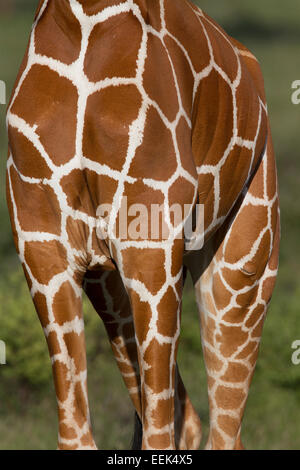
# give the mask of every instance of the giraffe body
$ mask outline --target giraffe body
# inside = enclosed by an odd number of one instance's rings
[[[191,271],[200,313],[202,341],[208,377],[210,416],[210,434],[207,448],[239,448],[241,421],[256,361],[263,323],[276,276],[279,239],[279,219],[275,164],[266,108],[262,77],[256,60],[248,50],[231,38],[203,12],[185,0],[87,0],[42,0],[39,5],[28,48],[8,109],[9,154],[7,172],[7,196],[15,242],[36,308],[46,336],[52,363],[59,410],[59,448],[94,448],[88,408],[84,330],[81,308],[81,296],[83,288],[105,324],[115,357],[142,425],[143,433],[142,447],[146,449],[199,448],[201,433],[200,421],[185,391],[176,363],[180,326],[181,297],[186,271]],[[124,238],[117,231],[125,198],[129,207],[142,204],[150,214],[153,205],[163,206],[162,221],[169,235],[165,240],[160,227],[155,240],[149,238],[149,231],[137,240],[128,232]],[[204,204],[204,247],[197,251],[187,251],[182,236],[185,219],[178,224],[170,214],[172,204],[194,208],[197,202]],[[99,216],[99,207],[110,207],[107,218]],[[134,218],[134,212],[129,215],[129,224]]]

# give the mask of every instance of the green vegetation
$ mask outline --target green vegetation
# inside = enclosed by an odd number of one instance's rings
[[[299,189],[300,185],[299,126],[300,107],[291,104],[291,83],[300,77],[299,43],[300,39],[300,3],[296,0],[286,0],[283,5],[281,1],[199,0],[198,4],[225,27],[228,32],[247,45],[260,60],[264,74],[279,173],[282,219],[282,240],[279,278],[265,326],[260,356],[248,403],[244,422],[243,439],[248,449],[300,449],[300,368],[291,364],[291,343],[300,337],[300,290],[298,246],[300,223]],[[49,360],[43,333],[33,307],[23,274],[14,251],[5,201],[5,176],[6,144],[3,106],[0,106],[0,144],[1,160],[0,217],[1,225],[0,248],[1,275],[0,282],[0,338],[7,343],[7,366],[0,366],[0,449],[44,449],[56,447],[56,408]],[[90,400],[95,438],[101,448],[129,449],[133,426],[133,410],[110,350],[102,324],[85,299],[84,309],[87,337]],[[204,431],[207,436],[208,411],[205,374],[201,353],[200,336],[196,308],[191,288],[187,286],[184,298],[182,321],[182,333],[179,362],[184,381],[204,424]],[[0,79],[6,81],[9,95],[26,45],[36,1],[14,1],[15,8],[0,13]]]

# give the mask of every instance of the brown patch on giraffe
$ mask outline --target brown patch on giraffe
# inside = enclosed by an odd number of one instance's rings
[[[221,217],[227,215],[233,204],[238,198],[246,182],[251,161],[252,155],[252,151],[246,148],[235,145],[228,156],[225,163],[220,171],[220,181],[221,193],[218,216]]]
[[[213,346],[215,345],[215,339],[216,325],[215,320],[209,316],[207,316],[205,320],[203,318],[203,331],[205,335],[205,340]]]
[[[90,446],[92,444],[93,446],[93,440],[90,432],[87,432],[86,434],[81,437],[81,444],[84,446]]]
[[[225,442],[219,432],[214,428],[213,428],[210,434],[210,438],[212,442],[212,446],[214,450],[223,449],[225,448]]]
[[[143,321],[138,320],[135,324],[135,330],[138,340],[140,344],[147,339],[146,337],[149,330],[149,326],[152,316],[152,311],[150,305],[146,302],[141,301],[140,297],[133,289],[130,290],[131,302],[134,310],[139,314],[140,318],[143,318]]]
[[[166,274],[163,268],[165,263],[165,254],[163,249],[141,249],[130,247],[122,252],[124,271],[124,277],[137,280],[143,283],[149,292],[154,296],[161,288],[166,280]]]
[[[33,297],[33,301],[39,317],[39,319],[43,328],[45,328],[49,324],[48,309],[47,305],[46,296],[40,292],[36,292],[34,296]]]
[[[240,424],[239,420],[227,415],[219,415],[218,418],[218,424],[223,431],[229,436],[233,438],[235,437],[239,428]]]
[[[264,316],[251,333],[251,337],[255,339],[257,338],[261,338],[263,328],[264,324]]]
[[[170,2],[165,2],[165,16],[167,29],[182,45],[188,53],[196,71],[199,72],[209,65],[210,61],[210,55],[206,37],[204,33],[199,20],[191,8],[185,8],[183,13],[183,6],[181,0],[174,0]],[[195,44],[201,44],[201,53],[199,48],[195,47]],[[185,34],[188,30],[189,34]]]
[[[101,204],[107,204],[112,206],[114,196],[117,190],[118,185],[118,181],[112,180],[109,176],[98,174],[94,171],[89,170],[85,168],[84,174],[89,194],[92,201],[92,204],[96,212],[97,207]]]
[[[25,176],[41,180],[46,179],[50,179],[52,175],[52,172],[43,158],[32,142],[28,140],[25,136],[12,126],[8,126],[8,136],[9,144],[13,158],[14,163],[21,174]]]
[[[238,87],[236,91],[237,109],[238,135],[244,139],[254,141],[258,131],[259,115],[260,105],[256,90],[251,76],[246,66],[242,60],[241,63],[241,79]],[[247,113],[245,113],[245,108],[247,105]]]
[[[124,240],[150,240],[152,241],[167,240],[170,234],[166,221],[164,206],[164,194],[159,190],[152,189],[148,186],[139,178],[134,184],[125,183],[124,188],[124,194],[120,211],[118,213],[116,221],[116,234]],[[129,215],[124,218],[124,213]],[[127,208],[125,203],[127,197]]]
[[[58,360],[56,360],[53,365],[53,373],[55,385],[56,393],[57,397],[60,402],[64,402],[68,397],[69,392],[69,388],[71,384],[69,380],[67,378],[68,373],[68,369],[66,365]]]
[[[83,135],[83,155],[89,159],[108,166],[113,169],[120,171],[122,170],[128,150],[130,125],[138,116],[138,112],[141,105],[141,97],[139,92],[134,85],[121,85],[117,87],[112,86],[108,87],[89,96],[87,102]]]
[[[268,218],[268,211],[266,207],[260,206],[254,206],[250,204],[241,209],[235,220],[229,239],[224,252],[224,258],[227,263],[236,263],[243,257],[250,253],[254,243],[258,238],[261,231],[266,225]],[[237,231],[234,227],[238,227]]]
[[[69,216],[66,222],[66,231],[68,236],[68,240],[72,248],[80,251],[84,247],[86,247],[86,244],[89,237],[89,226],[84,222],[80,220],[75,220]]]
[[[175,181],[172,185],[169,190],[169,203],[170,207],[174,204],[176,209],[175,214],[171,212],[170,216],[173,226],[176,227],[184,220],[184,216],[187,216],[190,210],[190,206],[193,202],[194,197],[195,193],[195,186],[184,178],[180,176]],[[177,205],[181,205],[181,214],[177,210]],[[188,211],[186,215],[185,210],[184,205],[188,205]],[[174,215],[178,213],[180,217]]]
[[[61,438],[64,439],[76,439],[77,435],[74,429],[64,423],[60,423],[59,428],[59,433]]]
[[[231,382],[235,383],[244,382],[248,377],[250,372],[248,368],[242,364],[235,362],[229,362],[226,370],[224,374],[224,375],[220,378],[226,382]]]
[[[245,315],[245,310],[239,307],[233,307],[223,316],[223,320],[224,322],[235,323],[239,323],[243,322]]]
[[[33,286],[32,282],[31,277],[28,270],[27,269],[24,263],[22,263],[22,266],[24,273],[29,289],[30,291],[32,288],[32,284]]]
[[[178,275],[182,269],[183,261],[183,255],[184,245],[183,240],[179,239],[175,239],[173,243],[173,246],[171,256],[171,275],[174,277],[178,276]]]
[[[135,178],[148,178],[163,181],[167,181],[175,171],[177,167],[177,161],[171,132],[164,124],[159,114],[155,108],[151,106],[148,111],[142,144],[138,148],[130,168],[129,175]]]
[[[78,425],[82,428],[82,426],[86,423],[87,417],[87,404],[85,396],[82,388],[82,384],[79,382],[75,383],[74,398],[76,403],[76,407],[75,410],[74,417]]]
[[[53,301],[53,311],[56,323],[59,325],[63,325],[66,322],[74,320],[81,312],[81,299],[76,296],[75,292],[70,283],[66,281],[61,286],[57,293],[55,295]]]
[[[212,290],[213,296],[217,310],[221,310],[225,308],[230,302],[232,298],[232,294],[227,290],[221,278],[219,273],[218,272],[214,274],[213,279],[213,286]]]
[[[236,357],[236,359],[244,359],[249,358],[249,357],[258,347],[258,345],[256,341],[251,341],[247,343],[247,345],[242,350]]]
[[[91,216],[96,216],[97,207],[101,204],[111,204],[115,190],[116,190],[117,184],[114,180],[104,175],[99,175],[93,171],[86,169],[83,171],[78,169],[74,169],[66,176],[61,179],[61,186],[66,195],[69,206],[74,210],[82,211]]]
[[[276,280],[276,276],[271,276],[273,277],[268,277],[263,283],[262,291],[261,295],[263,300],[268,304],[271,298],[275,284]]]
[[[265,306],[261,304],[260,304],[258,305],[257,305],[253,311],[252,311],[250,316],[245,324],[245,327],[248,328],[252,328],[263,316],[265,310]]]
[[[194,77],[188,61],[185,55],[181,49],[173,39],[168,36],[165,39],[165,43],[167,47],[174,68],[177,81],[180,92],[180,98],[182,102],[183,107],[188,117],[191,117],[193,97],[194,81]]]
[[[64,334],[64,341],[67,348],[68,353],[71,359],[73,358],[76,369],[76,375],[85,370],[86,366],[85,351],[85,345],[84,334],[82,331],[79,336],[76,332],[69,332]]]
[[[210,350],[209,348],[205,347],[204,348],[205,361],[209,368],[209,370],[217,371],[217,372],[221,370],[223,366],[223,365],[222,361],[219,360],[215,353]]]
[[[254,369],[257,361],[259,349],[259,342],[257,342],[257,347],[256,349],[251,355],[248,359],[249,362],[253,368],[252,377],[254,373]]]
[[[271,240],[271,235],[269,231],[267,231],[262,238],[258,248],[254,256],[251,261],[252,265],[257,266],[257,269],[255,275],[258,279],[260,279],[264,272],[267,264],[270,257],[270,249],[272,241]]]
[[[58,339],[57,334],[55,331],[51,331],[48,335],[47,337],[47,341],[50,355],[51,357],[57,354],[61,354],[61,350]]]
[[[252,180],[249,189],[249,193],[253,195],[254,197],[263,199],[264,197],[264,180],[265,174],[264,167],[263,163],[261,163],[258,168],[255,174],[255,176]]]
[[[158,333],[166,337],[174,337],[176,333],[177,329],[177,313],[179,304],[173,290],[170,286],[158,305],[158,320],[157,325]]]
[[[162,400],[158,400],[156,408],[152,411],[152,415],[153,423],[156,428],[163,428],[163,427],[168,425],[169,423],[169,414],[167,410],[166,412],[166,407],[168,410],[168,400],[166,400],[160,399]]]
[[[176,117],[179,107],[173,74],[167,52],[161,40],[152,34],[148,34],[148,44],[147,49],[148,51],[143,78],[143,83],[145,91],[151,100],[155,101],[169,121],[174,121]],[[161,73],[157,73],[158,69]],[[165,79],[161,79],[162,75]]]
[[[152,27],[158,31],[160,31],[162,26],[161,24],[160,11],[160,0],[147,0],[134,0],[134,4],[135,2],[139,7],[144,20],[147,25],[151,25]],[[149,2],[150,4],[150,9],[149,6]]]
[[[198,195],[199,199],[198,203],[204,205],[204,227],[206,230],[213,221],[214,211],[215,195],[214,180],[214,176],[211,174],[199,174],[198,177],[198,189],[199,187]]]
[[[217,342],[220,343],[219,348],[224,357],[229,357],[233,355],[237,350],[241,346],[246,342],[248,338],[248,334],[243,331],[241,327],[220,325],[221,334],[217,335],[216,338]]]
[[[215,399],[218,407],[222,409],[229,410],[233,410],[241,407],[246,397],[246,393],[241,389],[227,387],[223,386],[219,386],[215,393]]]
[[[278,201],[277,201],[272,205],[271,212],[271,230],[274,238],[276,239],[279,220],[278,205]],[[275,245],[276,241],[273,240],[273,246]]]
[[[39,184],[33,184],[23,181],[14,168],[11,168],[11,181],[14,198],[17,209],[17,214],[19,223],[22,230],[31,232],[44,232],[57,235],[60,235],[61,231],[61,213],[59,204],[55,193],[52,188],[41,183]]]
[[[20,253],[19,248],[19,239],[16,226],[15,219],[15,210],[13,204],[11,191],[10,184],[10,170],[7,170],[6,175],[6,200],[9,213],[12,231],[14,243],[15,245],[16,251],[18,254]]]
[[[277,192],[277,173],[275,160],[272,139],[271,141],[271,137],[269,137],[267,148],[267,165],[266,172],[267,170],[266,189],[267,197],[271,200],[274,198]]]
[[[193,121],[192,147],[196,165],[217,165],[223,156],[232,138],[233,132],[233,114],[234,116],[232,91],[228,84],[223,80],[214,69],[203,81],[197,92],[194,104]]]
[[[152,435],[148,438],[148,442],[151,448],[159,450],[160,449],[168,449],[166,448],[170,447],[170,440],[169,433],[166,433],[162,434]]]
[[[194,158],[192,151],[191,130],[184,117],[181,117],[176,129],[176,138],[182,166],[194,179],[197,179],[197,173],[195,165]]]
[[[250,307],[253,301],[257,296],[259,286],[257,283],[257,285],[250,289],[246,292],[237,296],[236,300],[239,305],[244,308],[246,307]]]
[[[112,7],[127,2],[124,0],[105,0],[105,3],[101,2],[98,1],[100,0],[78,0],[78,2],[82,5],[83,11],[85,14],[90,16],[95,15],[99,13],[105,9],[109,7]]]
[[[77,90],[70,80],[60,76],[48,67],[35,64],[31,68],[26,77],[22,85],[18,95],[12,107],[11,111],[23,119],[31,126],[37,125],[36,133],[49,156],[56,165],[61,165],[67,163],[70,159],[74,157],[75,151],[77,116],[77,105],[78,95]]]
[[[269,265],[269,269],[277,271],[276,270],[278,269],[279,258],[279,254],[280,234],[280,223],[279,216],[278,214],[278,218],[276,230],[274,234],[273,245],[272,253],[269,262],[268,267]]]
[[[226,73],[232,83],[237,78],[238,72],[238,61],[237,56],[227,34],[220,27],[210,19],[203,18],[202,21],[209,37],[209,39],[213,49],[214,60],[218,67],[222,69],[222,71]],[[216,24],[216,27],[212,26]]]
[[[84,64],[84,70],[86,75],[90,81],[95,82],[115,77],[130,78],[134,78],[136,75],[137,62],[139,50],[142,39],[142,28],[140,23],[131,11],[125,13],[121,13],[95,25],[90,36]]]
[[[74,15],[68,2],[49,2],[46,11],[39,20],[35,30],[35,50],[37,54],[43,55],[57,60],[69,65],[77,59],[80,53],[82,36],[80,24]]]
[[[250,287],[255,283],[256,279],[254,275],[250,275],[246,272],[241,271],[243,268],[239,269],[235,269],[223,268],[222,271],[222,276],[224,280],[230,287],[236,291],[238,291],[246,287]],[[246,297],[250,297],[250,295],[242,294],[242,295]]]
[[[66,250],[60,242],[56,241],[45,241],[41,242],[35,241],[25,242],[25,261],[30,267],[32,274],[37,281],[42,284],[47,285],[54,276],[65,271],[68,267]]]
[[[152,390],[156,394],[160,393],[164,390],[169,389],[170,385],[169,375],[169,370],[171,351],[171,344],[159,344],[157,340],[153,339],[149,345],[144,355],[144,360],[150,365],[149,369],[145,370],[145,382]],[[153,364],[156,364],[156,367],[153,367]]]

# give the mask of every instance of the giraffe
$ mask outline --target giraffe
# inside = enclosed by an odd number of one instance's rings
[[[276,279],[279,247],[279,211],[276,169],[262,76],[256,58],[241,44],[229,36],[204,12],[187,0],[40,0],[27,49],[8,108],[7,117],[9,148],[7,167],[7,199],[15,244],[49,348],[57,398],[59,422],[58,449],[96,449],[89,414],[84,329],[81,295],[84,289],[104,323],[120,370],[141,423],[140,436],[142,449],[198,449],[201,436],[201,424],[185,390],[176,362],[179,341],[182,291],[187,272],[191,272],[197,299],[209,394],[210,428],[206,449],[241,449],[241,423],[257,358],[263,324]],[[141,204],[150,212],[153,205],[162,207],[162,221],[170,236],[164,238],[160,227],[156,240],[151,239],[148,232],[138,239],[129,235],[122,237],[115,234],[125,197],[130,205]],[[203,248],[191,251],[186,249],[184,226],[198,203],[204,205]],[[190,212],[178,224],[171,213],[172,204],[191,207]],[[98,208],[103,205],[111,207],[107,219],[99,217]],[[108,236],[100,236],[104,229]]]

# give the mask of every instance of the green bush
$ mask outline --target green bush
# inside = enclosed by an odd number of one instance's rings
[[[43,332],[28,289],[22,269],[20,268],[0,281],[0,339],[6,343],[7,364],[1,367],[2,382],[11,379],[15,382],[21,383],[38,389],[47,386],[52,381],[52,376],[48,350]],[[88,359],[91,363],[99,354],[111,354],[110,348],[99,318],[85,297],[84,300],[85,325],[87,340],[87,351]]]
[[[1,374],[3,378],[10,378],[27,383],[34,386],[41,386],[49,383],[51,376],[51,370],[47,348],[42,329],[33,305],[30,294],[21,269],[16,272],[14,272],[5,279],[0,281],[0,310],[1,338],[6,344],[6,348],[7,364],[1,368]]]

